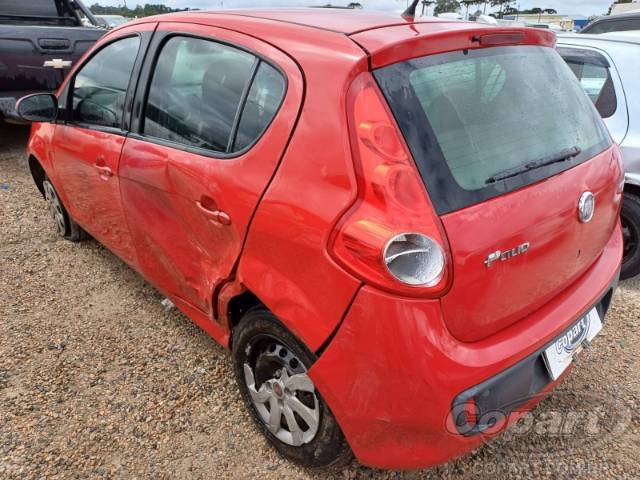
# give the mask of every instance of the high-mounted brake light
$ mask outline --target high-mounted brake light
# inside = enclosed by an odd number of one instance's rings
[[[495,33],[479,35],[474,37],[472,41],[477,41],[482,46],[514,45],[520,44],[524,41],[524,37],[525,37],[523,32],[504,32],[502,33]]]
[[[363,73],[353,82],[347,97],[351,143],[358,183],[358,198],[352,207],[338,223],[330,242],[331,253],[341,265],[368,283],[389,291],[414,296],[438,297],[445,292],[450,279],[448,247],[442,226],[429,200],[420,176],[388,107],[370,73]]]

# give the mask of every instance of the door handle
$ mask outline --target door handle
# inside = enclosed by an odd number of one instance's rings
[[[94,165],[94,166],[98,173],[101,178],[106,181],[107,180],[113,176],[113,172],[110,167],[98,165]]]
[[[231,219],[229,215],[225,212],[220,210],[212,210],[206,207],[198,200],[196,203],[200,211],[212,221],[224,225],[231,225]]]

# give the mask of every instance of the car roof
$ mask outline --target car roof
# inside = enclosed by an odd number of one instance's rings
[[[368,61],[371,69],[411,58],[458,49],[476,48],[484,35],[512,38],[520,37],[521,41],[516,43],[541,45],[551,47],[555,44],[555,34],[546,30],[522,27],[503,27],[481,23],[431,17],[417,17],[413,19],[404,19],[400,14],[346,9],[316,8],[282,8],[274,9],[217,10],[211,11],[188,11],[148,17],[128,23],[126,29],[144,23],[185,23],[206,25],[249,34],[275,46],[293,56],[323,53],[329,55],[332,60],[349,59],[355,62]],[[119,32],[118,27],[111,32]]]
[[[201,10],[168,14],[149,18],[158,21],[189,21],[189,16],[228,16],[247,17],[267,20],[306,27],[314,29],[325,30],[350,35],[364,31],[390,26],[426,23],[452,23],[452,19],[440,19],[436,17],[417,17],[412,21],[405,20],[400,14],[352,9],[316,8],[271,8],[264,9]]]

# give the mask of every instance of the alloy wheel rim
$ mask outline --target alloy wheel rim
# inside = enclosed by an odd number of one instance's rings
[[[633,224],[629,222],[623,217],[621,219],[622,226],[624,247],[623,250],[623,263],[629,260],[634,254],[638,247],[640,239],[638,230]]]
[[[254,355],[246,355],[250,359],[243,365],[245,381],[253,404],[266,428],[279,440],[288,445],[300,446],[313,440],[318,430],[320,421],[320,406],[315,387],[303,364],[288,347],[273,338],[249,348],[254,351]]]
[[[52,185],[49,181],[44,181],[43,184],[46,203],[50,215],[54,222],[57,233],[64,236],[66,232],[64,214],[60,200]]]

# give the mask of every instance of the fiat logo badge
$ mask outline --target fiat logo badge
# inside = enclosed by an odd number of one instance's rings
[[[578,206],[579,218],[580,222],[585,223],[589,222],[593,218],[595,210],[595,198],[592,192],[584,192],[581,196],[579,200]]]

